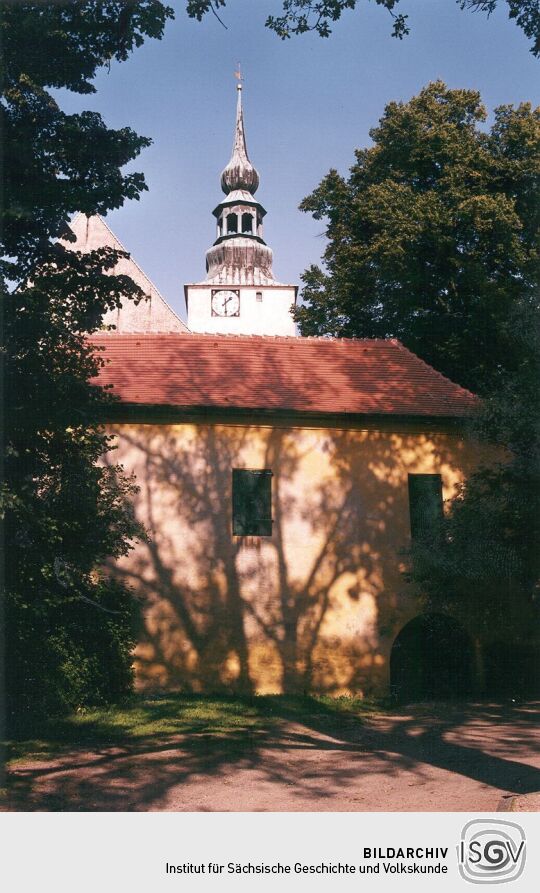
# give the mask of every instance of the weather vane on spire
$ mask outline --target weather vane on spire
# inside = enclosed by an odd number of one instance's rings
[[[235,77],[236,78],[238,82],[237,87],[238,89],[242,89],[242,83],[244,79],[242,75],[240,62],[238,62],[237,65],[237,69],[234,73]]]

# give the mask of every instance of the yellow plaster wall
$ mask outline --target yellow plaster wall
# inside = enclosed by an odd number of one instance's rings
[[[134,507],[149,536],[114,568],[143,601],[144,629],[135,657],[139,687],[166,687],[195,691],[255,691],[263,694],[289,691],[370,694],[388,691],[390,648],[397,632],[419,609],[401,573],[406,559],[401,552],[410,544],[407,473],[441,473],[445,501],[479,460],[478,447],[455,433],[423,433],[405,426],[402,431],[253,426],[225,424],[127,424],[114,427],[119,449],[114,458],[136,474],[140,488]],[[274,534],[267,538],[233,538],[231,531],[231,468],[271,468]]]

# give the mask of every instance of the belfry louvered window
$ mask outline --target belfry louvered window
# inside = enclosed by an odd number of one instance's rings
[[[232,474],[233,536],[272,536],[272,483],[272,472],[268,469],[259,470],[233,469]]]
[[[409,474],[408,479],[411,536],[414,543],[439,540],[442,532],[443,513],[442,480],[440,474]]]

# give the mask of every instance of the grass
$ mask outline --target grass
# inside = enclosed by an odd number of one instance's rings
[[[117,746],[128,746],[152,740],[158,746],[180,735],[223,737],[225,743],[266,732],[287,720],[302,723],[315,718],[320,725],[336,726],[358,722],[364,717],[384,709],[384,703],[352,698],[342,698],[298,696],[209,697],[178,694],[153,697],[135,695],[123,704],[104,708],[87,709],[67,716],[34,723],[19,730],[16,737],[6,743],[8,766],[32,760],[47,760],[74,748],[93,750]]]

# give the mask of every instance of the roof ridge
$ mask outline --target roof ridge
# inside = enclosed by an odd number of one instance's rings
[[[350,338],[319,336],[283,335],[273,335],[238,333],[193,332],[188,330],[183,332],[149,332],[133,333],[109,331],[101,333],[119,337],[130,337],[159,338],[164,336],[185,337],[192,339],[224,340],[236,341],[240,340],[278,342],[290,342],[300,344],[308,342],[317,343],[370,344],[381,344],[402,347],[398,339],[390,338]]]

